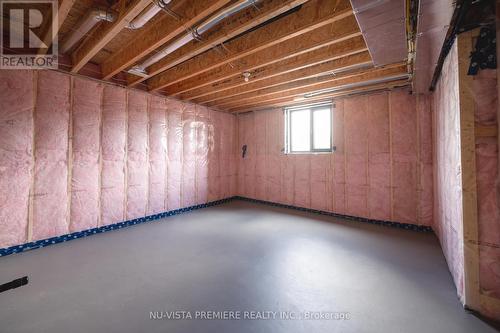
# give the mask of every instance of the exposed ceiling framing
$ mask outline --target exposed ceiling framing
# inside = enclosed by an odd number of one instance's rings
[[[395,63],[390,62],[382,67],[373,65],[372,50],[367,47],[365,34],[361,30],[349,0],[142,0],[64,0],[59,2],[59,44],[69,39],[87,14],[98,9],[112,15],[100,20],[65,54],[61,54],[61,69],[205,105],[224,111],[239,112],[313,101],[344,95],[408,85],[411,76],[403,59]],[[131,22],[152,10],[156,13],[138,29],[131,29]],[[367,0],[363,6],[371,9],[379,3],[375,0]],[[390,20],[389,14],[384,14],[384,20]],[[199,29],[211,22],[208,29]]]

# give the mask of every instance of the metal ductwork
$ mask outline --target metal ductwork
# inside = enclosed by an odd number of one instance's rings
[[[126,28],[134,30],[141,28],[168,5],[172,0],[156,0],[155,3],[145,10],[131,21],[126,27]]]
[[[114,22],[119,14],[110,9],[92,9],[81,22],[78,28],[72,32],[72,33],[63,44],[61,48],[62,53],[65,53],[69,50],[79,41],[98,23],[102,21]],[[134,18],[126,27],[126,28],[134,30],[141,28],[171,2],[171,0],[157,0],[155,3]]]
[[[113,22],[117,16],[115,12],[110,10],[98,9],[92,9],[81,22],[80,24],[64,42],[61,48],[62,53],[65,53],[69,50],[80,40],[98,23],[102,21]]]
[[[429,0],[420,0],[418,16],[417,34],[416,41],[416,54],[414,72],[414,91],[418,93],[429,93],[429,87],[431,83],[434,70],[438,62],[439,57],[449,26],[454,10],[454,0],[439,1]]]
[[[166,56],[193,40],[199,40],[201,35],[228,17],[258,2],[260,0],[241,0],[236,3],[220,11],[208,19],[167,46],[140,64],[137,65],[128,70],[128,73],[143,77],[147,77],[146,68],[157,62]]]
[[[406,59],[408,54],[405,21],[405,1],[401,0],[351,0],[352,8],[372,58],[375,66],[382,66],[393,63],[402,62]]]

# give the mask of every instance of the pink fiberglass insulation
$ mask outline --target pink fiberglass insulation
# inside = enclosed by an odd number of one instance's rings
[[[367,124],[367,115],[368,101],[367,97],[360,97],[358,98],[349,98],[344,101],[344,117],[346,172],[346,214],[356,216],[369,217],[368,210],[368,195],[367,191],[368,187],[368,141],[367,132],[363,124]]]
[[[101,224],[104,225],[115,223],[125,220],[126,187],[125,183],[127,134],[126,90],[117,87],[105,85],[103,92],[101,149],[102,153],[101,188]]]
[[[346,213],[345,201],[346,189],[345,141],[344,130],[344,100],[337,100],[334,104],[332,118],[332,132],[333,144],[336,150],[334,154],[332,154],[332,168],[331,172],[332,176],[331,178],[332,186],[332,211],[342,214]]]
[[[175,100],[167,99],[167,123],[168,127],[167,148],[168,159],[167,166],[167,206],[168,210],[174,210],[182,207],[181,200],[181,195],[183,155],[183,125],[182,121],[184,108],[182,103]]]
[[[388,93],[382,93],[373,95],[368,97],[368,104],[370,107],[367,116],[368,158],[368,174],[369,178],[368,189],[368,207],[370,218],[382,220],[391,220],[391,168],[386,167],[391,163],[389,108],[389,104]]]
[[[477,193],[478,223],[480,262],[480,286],[483,293],[495,298],[500,298],[500,206],[499,194],[496,187],[499,175],[498,154],[498,140],[497,136],[483,137],[476,137],[476,171]],[[497,105],[498,101],[497,84],[497,70],[481,70],[478,75],[473,78],[471,89],[474,97],[476,126],[497,126]],[[484,306],[484,311],[494,311]],[[492,313],[494,317],[500,315]]]
[[[208,198],[209,186],[208,182],[209,172],[209,168],[213,167],[212,162],[215,163],[215,159],[213,155],[214,147],[214,137],[213,128],[211,125],[209,110],[203,106],[196,105],[195,109],[196,115],[195,127],[196,135],[195,167],[195,192],[196,190],[195,204],[200,204],[208,202]],[[209,149],[209,141],[211,144],[211,160],[208,159]],[[216,178],[212,180],[216,183]],[[216,172],[213,176],[217,177]],[[217,197],[218,193],[214,195]]]
[[[272,110],[266,113],[267,118],[266,123],[267,127],[266,134],[266,142],[268,155],[267,156],[267,163],[266,168],[267,172],[267,176],[265,180],[266,186],[266,200],[273,202],[281,202],[281,168],[280,163],[283,144],[279,135],[280,131],[274,129],[278,129],[282,126],[280,114],[282,114],[281,110]]]
[[[0,248],[27,242],[28,208],[29,193],[32,181],[32,174],[33,160],[32,155],[33,145],[33,112],[34,106],[32,97],[34,94],[33,71],[22,71],[0,70],[0,231]]]
[[[433,99],[433,132],[434,144],[433,148],[434,156],[434,229],[440,239],[441,245],[460,297],[464,294],[463,271],[464,260],[463,255],[463,239],[461,234],[462,212],[461,162],[460,143],[460,119],[458,77],[458,62],[457,47],[455,43],[444,63],[441,77],[437,84]]]
[[[148,199],[149,172],[148,149],[148,95],[137,91],[130,91],[128,95],[127,112],[128,116],[127,159],[127,219],[132,219],[145,216],[147,211]]]
[[[418,218],[421,223],[427,225],[431,225],[433,220],[433,175],[432,130],[432,121],[431,98],[427,95],[419,95],[417,98],[417,112],[419,129],[418,136],[419,140],[418,147],[419,151],[418,158],[418,168],[419,182],[418,189],[419,193],[418,202]]]
[[[70,76],[52,71],[41,71],[38,75],[34,125],[35,143],[34,153],[35,161],[35,168],[33,194],[33,241],[67,233],[68,231],[69,214],[68,207],[69,200],[68,189],[68,138],[70,114]]]
[[[254,117],[254,124],[255,128],[254,132],[255,138],[254,144],[255,148],[255,196],[258,198],[266,198],[266,181],[265,183],[267,169],[266,168],[267,156],[266,133],[266,120],[267,114],[263,112],[257,112]]]
[[[90,80],[52,71],[0,71],[0,85],[4,88],[0,93],[0,210],[0,248],[109,224],[229,197],[238,193],[238,119],[233,115],[217,112],[204,107]]]
[[[310,183],[311,161],[310,155],[302,154],[295,156],[294,161],[294,205],[300,207],[310,208],[310,203],[311,201],[310,196],[311,192]]]
[[[404,91],[391,93],[390,103],[392,132],[393,172],[392,178],[393,194],[393,206],[394,218],[399,221],[410,223],[417,220],[417,123],[415,97],[410,95]]]
[[[100,139],[101,105],[103,89],[101,84],[85,79],[75,78],[73,84],[72,119],[72,146],[71,195],[70,228],[71,232],[83,230],[97,227],[100,219],[99,196],[100,191],[99,184],[100,171],[99,167],[100,149]]]
[[[183,131],[183,152],[182,175],[182,198],[181,202],[183,207],[194,205],[196,201],[196,157],[197,141],[196,118],[196,108],[194,104],[187,104],[184,110],[182,119]]]
[[[221,168],[221,161],[222,157],[221,150],[222,139],[224,135],[225,126],[223,122],[223,114],[219,112],[209,110],[209,122],[207,128],[208,135],[207,142],[208,146],[207,155],[207,165],[208,163],[207,171],[208,175],[207,179],[208,185],[208,201],[212,201],[220,199],[222,188],[221,172],[229,167],[229,165]]]
[[[315,155],[311,155],[310,160],[310,189],[311,187],[310,196],[310,208],[325,211],[331,211],[332,200],[331,191],[330,175],[331,171],[331,156],[327,154],[317,154]]]
[[[167,144],[166,99],[158,96],[151,96],[149,110],[149,199],[147,215],[151,215],[166,211],[167,207],[166,193],[167,191],[166,185],[167,175]]]
[[[212,194],[209,198],[215,197],[216,193],[219,199],[231,196],[230,191],[231,163],[231,145],[232,143],[230,135],[230,119],[231,115],[219,112],[211,111],[210,116],[214,132],[214,145],[219,148],[214,150],[217,163],[215,167],[211,168],[218,176],[217,180],[210,191]]]
[[[428,225],[432,224],[432,194],[432,179],[431,138],[419,139],[418,133],[430,136],[431,129],[430,106],[427,100],[423,100],[416,114],[417,96],[409,95],[407,89],[370,95],[336,99],[334,103],[332,122],[333,143],[336,148],[335,153],[309,154],[283,154],[284,140],[284,116],[281,109],[246,113],[238,116],[239,146],[247,144],[247,154],[244,159],[239,155],[239,194],[247,197],[367,218]],[[407,202],[402,202],[396,195],[403,195]],[[417,120],[423,128],[417,133]],[[392,188],[391,176],[395,182]]]

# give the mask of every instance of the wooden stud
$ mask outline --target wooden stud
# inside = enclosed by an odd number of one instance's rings
[[[393,151],[393,137],[392,114],[392,92],[389,92],[388,95],[389,120],[389,143],[390,175],[390,217],[391,221],[394,221],[394,167],[393,162],[394,164]]]
[[[68,198],[67,205],[67,213],[66,220],[68,231],[70,231],[71,223],[71,215],[72,193],[72,186],[73,152],[73,138],[74,134],[73,127],[73,113],[74,101],[75,79],[73,76],[70,76],[70,82],[69,99],[70,103],[69,110],[68,136],[67,155],[67,194]]]
[[[103,219],[102,202],[102,181],[103,159],[103,146],[102,148],[103,142],[103,121],[104,99],[104,89],[105,87],[101,84],[100,89],[101,93],[100,100],[99,124],[99,146],[98,167],[99,171],[98,180],[98,199],[99,197],[98,203],[99,215],[97,223],[97,227],[101,227]]]
[[[38,91],[38,71],[33,71],[33,96],[32,127],[32,150],[31,148],[32,159],[31,172],[30,187],[28,203],[28,214],[27,237],[27,241],[30,242],[33,240],[33,232],[34,210],[34,199],[36,183],[35,181],[36,163],[36,143],[35,139],[36,133],[36,121],[35,123],[37,105]]]
[[[480,126],[476,125],[475,128],[475,136],[478,137],[497,137],[498,135],[498,129],[497,125],[485,126]]]
[[[469,308],[479,310],[480,306],[479,265],[478,232],[477,183],[476,178],[475,125],[475,120],[474,116],[475,108],[474,99],[470,88],[472,85],[472,77],[467,75],[470,61],[469,55],[473,49],[472,41],[472,37],[478,34],[479,29],[460,34],[457,38],[459,75],[460,132],[462,172],[462,206],[463,228],[464,282],[464,305]]]

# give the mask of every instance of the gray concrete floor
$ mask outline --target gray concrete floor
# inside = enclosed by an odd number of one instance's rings
[[[0,284],[25,275],[30,277],[29,285],[0,294],[0,332],[190,332],[429,332],[495,332],[492,328],[462,309],[438,242],[434,235],[377,226],[245,202],[237,201],[169,218],[161,222],[142,225],[85,238],[7,257],[0,258]],[[195,318],[197,311],[224,311],[238,311],[243,318],[246,311],[273,311],[298,316],[311,312],[349,312],[350,320],[290,320],[278,319],[202,320],[198,319],[150,320],[150,312],[188,311]]]

